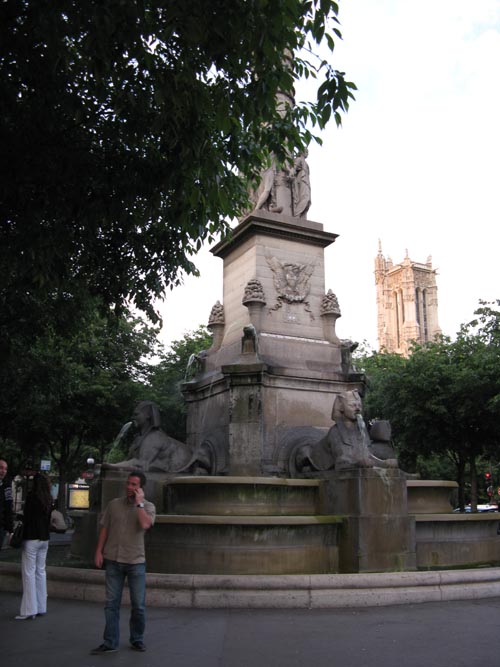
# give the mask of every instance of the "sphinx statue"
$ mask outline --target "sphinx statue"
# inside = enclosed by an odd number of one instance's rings
[[[169,436],[162,430],[158,406],[153,401],[142,401],[136,407],[132,416],[133,422],[139,432],[134,439],[130,447],[127,460],[112,464],[108,463],[102,467],[126,470],[130,469],[141,470],[148,472],[211,474],[211,463],[208,454],[204,455],[199,452],[194,452],[188,445]]]
[[[326,435],[315,443],[303,445],[295,452],[293,466],[297,472],[314,472],[352,468],[391,467],[399,467],[396,458],[379,458],[373,454],[371,441],[362,416],[362,402],[359,393],[355,390],[341,392],[335,397],[332,409],[332,419],[334,423]]]
[[[389,421],[385,420],[377,420],[372,423],[369,431],[370,437],[370,441],[369,448],[372,454],[379,459],[385,460],[396,458],[396,453],[392,441],[392,429]]]

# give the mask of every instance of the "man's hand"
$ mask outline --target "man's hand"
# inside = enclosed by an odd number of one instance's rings
[[[144,501],[145,495],[143,489],[139,487],[140,488],[135,489],[135,494],[136,504],[145,502]]]
[[[96,550],[94,561],[97,568],[100,569],[102,568],[104,560],[102,551],[98,550]]]
[[[101,526],[98,538],[94,559],[95,566],[100,569],[103,567],[104,561],[103,553],[104,547],[107,537],[107,529],[103,526]]]

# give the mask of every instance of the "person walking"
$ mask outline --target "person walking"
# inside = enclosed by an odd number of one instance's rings
[[[20,610],[20,614],[15,617],[16,620],[29,620],[45,614],[47,609],[46,564],[50,533],[50,520],[53,500],[51,495],[49,478],[38,472],[34,477],[32,490],[28,492],[24,505],[23,516],[24,525],[23,530],[22,557],[21,563],[23,592]]]
[[[108,503],[101,520],[101,525],[95,555],[95,564],[97,568],[105,567],[106,596],[105,609],[105,627],[103,635],[103,643],[90,652],[94,655],[114,652],[118,649],[120,637],[120,608],[123,588],[126,578],[129,586],[131,607],[129,639],[131,648],[138,651],[145,651],[144,637],[145,627],[145,604],[146,570],[144,538],[145,532],[154,524],[156,511],[154,504],[146,500],[144,495],[145,475],[139,471],[131,471],[127,477],[125,497],[115,498]]]
[[[12,488],[10,480],[7,475],[8,471],[8,465],[6,460],[0,457],[0,549],[2,548],[6,534],[12,533],[13,527],[12,500]]]

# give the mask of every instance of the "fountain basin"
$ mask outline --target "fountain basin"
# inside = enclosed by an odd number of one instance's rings
[[[500,561],[500,537],[497,533],[500,515],[496,513],[478,514],[452,514],[442,514],[416,515],[416,549],[417,569],[424,569],[459,567],[473,567],[489,565],[498,565]]]
[[[329,479],[289,479],[273,477],[211,477],[150,475],[151,488],[147,495],[156,501],[158,513],[155,527],[145,536],[149,572],[177,574],[238,575],[299,575],[470,567],[500,564],[500,537],[496,534],[500,517],[498,513],[457,514],[452,511],[449,498],[457,486],[456,482],[436,480],[408,480],[396,470],[388,470],[383,476],[377,470],[347,470],[330,474]],[[97,536],[100,511],[74,512],[75,529],[71,547],[72,554],[92,562]],[[109,497],[121,480],[121,489],[127,472],[110,471],[99,488],[103,498]]]
[[[452,513],[451,497],[454,490],[459,488],[457,482],[441,480],[407,480],[406,484],[407,488],[408,514],[417,514]]]
[[[339,529],[343,522],[342,517],[325,515],[317,516],[282,516],[158,515],[154,531],[146,540],[147,563],[150,571],[177,574],[201,574],[205,573],[234,575],[251,574],[292,574],[337,573],[339,566]]]
[[[309,515],[318,514],[318,491],[320,483],[318,480],[304,480],[269,477],[194,477],[176,477],[165,484],[165,512],[170,514],[231,515],[288,516]]]

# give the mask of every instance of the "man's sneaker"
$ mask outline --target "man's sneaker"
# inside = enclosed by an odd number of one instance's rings
[[[105,654],[118,651],[117,650],[117,648],[111,648],[104,644],[103,643],[89,653],[92,655],[96,655]]]
[[[131,648],[134,650],[142,652],[146,651],[146,648],[143,642],[139,641],[138,641],[131,643]]]

